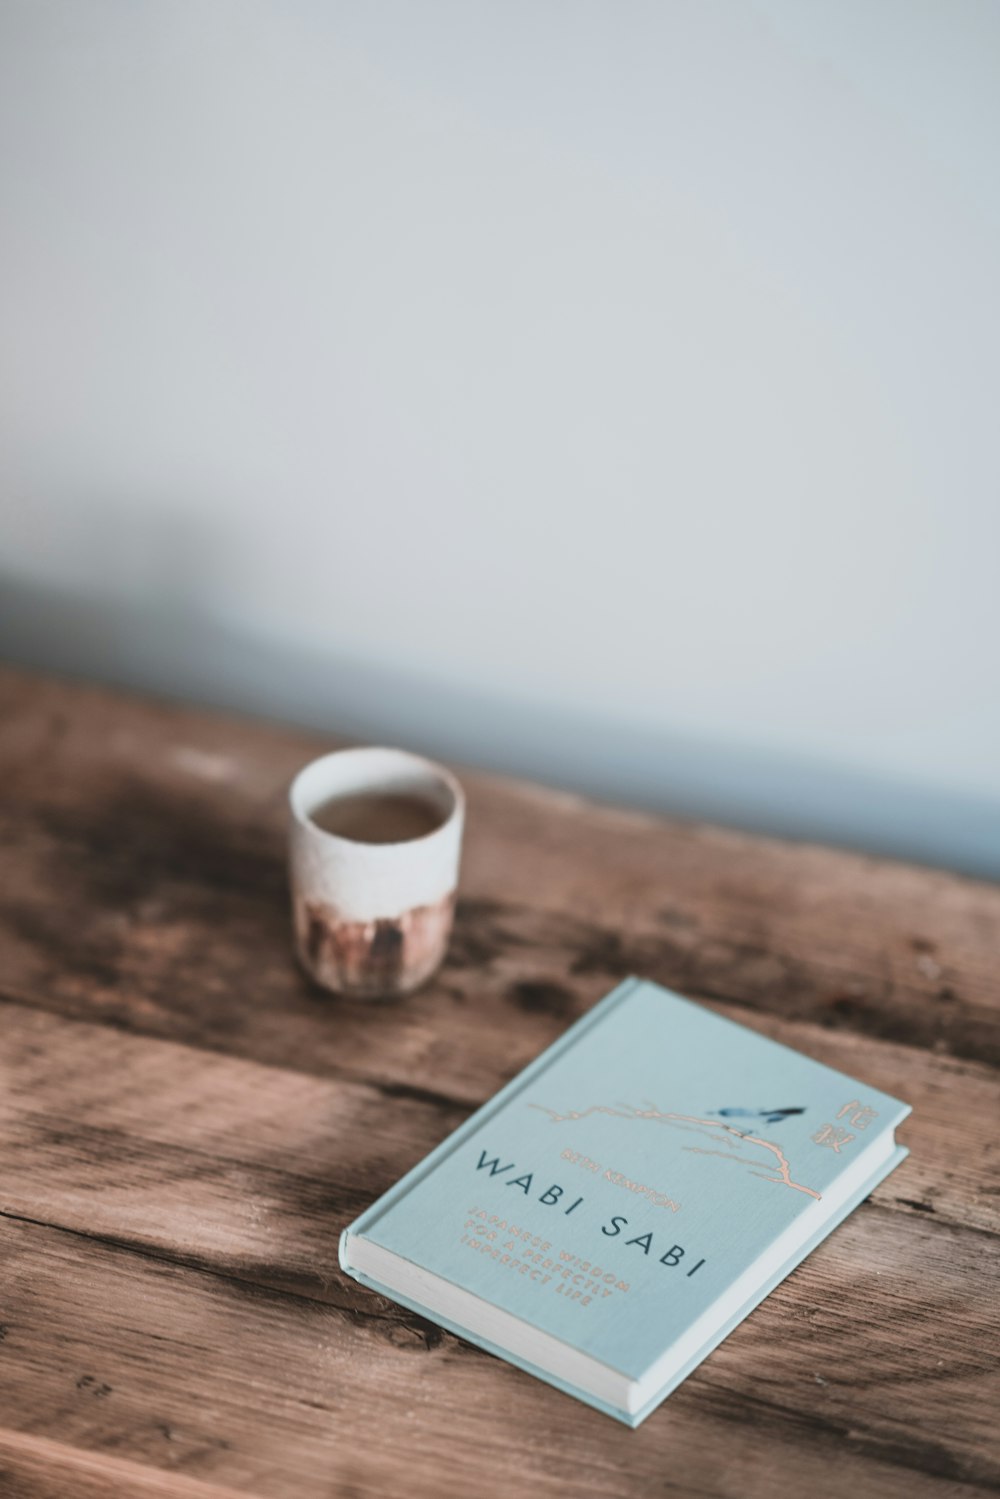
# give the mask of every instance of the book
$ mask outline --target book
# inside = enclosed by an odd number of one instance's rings
[[[345,1230],[340,1241],[340,1266],[357,1281],[634,1428],[906,1157],[893,1133],[910,1106],[650,982],[631,977],[607,996]]]

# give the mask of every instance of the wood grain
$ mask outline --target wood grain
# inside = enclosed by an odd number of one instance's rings
[[[999,1488],[996,1273],[1000,1184],[997,1162],[1000,890],[950,875],[602,808],[532,786],[467,775],[471,814],[456,937],[444,972],[417,997],[393,1005],[342,1004],[313,990],[291,961],[283,859],[285,785],[318,744],[305,735],[0,670],[0,1134],[4,1333],[0,1345],[0,1491],[25,1499],[134,1492],[141,1496],[464,1494],[611,1495],[970,1494]],[[336,1266],[338,1230],[627,971],[641,971],[913,1103],[908,1160],[706,1363],[638,1433],[631,1433],[356,1286]]]
[[[503,1493],[509,1483],[547,1495],[609,1496],[714,1491],[731,1463],[748,1476],[744,1493],[773,1493],[776,1470],[815,1490],[831,1462],[845,1493],[878,1480],[886,1493],[932,1492],[932,1477],[943,1476],[988,1489],[998,1475],[985,1449],[991,1413],[962,1418],[980,1370],[958,1351],[955,1330],[939,1356],[928,1351],[911,1378],[924,1381],[941,1356],[934,1392],[948,1421],[959,1419],[963,1458],[908,1421],[908,1397],[893,1350],[915,1354],[921,1342],[904,1306],[923,1316],[926,1283],[938,1284],[939,1264],[920,1269],[931,1231],[924,1226],[906,1253],[907,1298],[880,1312],[874,1272],[859,1299],[884,1336],[880,1353],[858,1363],[851,1348],[841,1280],[812,1263],[799,1292],[811,1312],[796,1329],[770,1301],[753,1334],[749,1322],[714,1355],[710,1376],[684,1386],[653,1428],[634,1433],[587,1412],[583,1420],[566,1397],[432,1328],[271,1292],[39,1226],[8,1222],[0,1230],[0,1257],[15,1316],[0,1370],[0,1403],[30,1419],[33,1434],[128,1454],[131,1459],[281,1499],[333,1492],[407,1493],[457,1499],[484,1485]],[[956,1313],[962,1301],[963,1265],[949,1260],[951,1270],[933,1298],[935,1315]],[[794,1385],[784,1353],[778,1379],[773,1348],[780,1336],[797,1348]],[[857,1221],[849,1232],[863,1236],[868,1224]]]
[[[105,1499],[109,1496],[128,1496],[132,1499],[236,1499],[241,1491],[203,1483],[175,1471],[162,1471],[104,1453],[92,1453],[54,1441],[8,1430],[0,1430],[0,1493],[27,1499]]]

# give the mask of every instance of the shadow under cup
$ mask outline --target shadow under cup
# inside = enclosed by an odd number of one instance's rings
[[[385,748],[362,748],[334,752],[310,763],[297,775],[290,789],[289,865],[296,947],[301,963],[319,985],[345,996],[376,998],[410,993],[432,975],[444,957],[452,925],[464,819],[464,796],[457,779],[442,767],[409,752]],[[338,798],[404,798],[421,803],[433,813],[433,830],[400,842],[368,842],[323,829],[312,818]]]

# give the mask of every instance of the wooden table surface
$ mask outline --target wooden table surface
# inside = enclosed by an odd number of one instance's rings
[[[337,1002],[311,987],[292,962],[284,867],[285,789],[294,771],[325,744],[311,735],[0,670],[2,1185],[0,1189],[0,1495],[29,1499],[369,1496],[682,1496],[687,1499],[995,1493],[1000,1482],[997,1281],[1000,889],[944,873],[615,810],[528,785],[470,774],[467,848],[456,931],[445,970],[416,998],[389,1005]],[[336,1263],[339,1230],[626,973],[644,974],[913,1103],[908,1160],[634,1433],[344,1279]]]

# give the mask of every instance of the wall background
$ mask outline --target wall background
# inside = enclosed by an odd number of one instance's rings
[[[400,0],[146,0],[2,0],[0,7],[0,504],[0,650],[8,657],[395,741],[639,803],[908,855],[1000,876],[1000,445],[997,440],[1000,351],[1000,6],[968,0]]]

